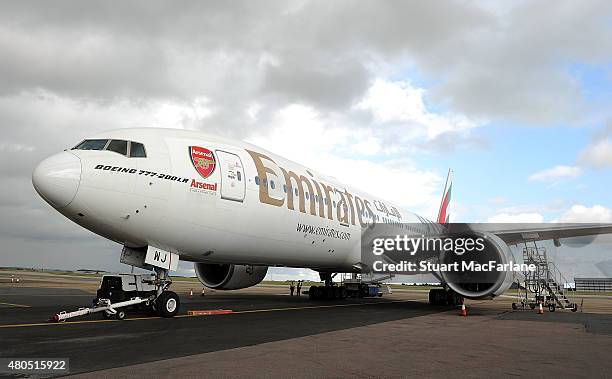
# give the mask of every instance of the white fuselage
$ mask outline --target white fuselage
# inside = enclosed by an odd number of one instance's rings
[[[64,215],[80,225],[100,235],[130,247],[154,246],[179,254],[182,261],[302,267],[341,272],[358,271],[361,228],[374,221],[388,223],[423,223],[424,229],[433,225],[430,221],[402,210],[390,203],[346,186],[305,167],[251,145],[189,131],[165,129],[143,128],[109,131],[87,139],[137,141],[145,146],[147,157],[129,157],[112,151],[75,149],[63,152],[42,162],[33,173],[34,185],[43,198]]]

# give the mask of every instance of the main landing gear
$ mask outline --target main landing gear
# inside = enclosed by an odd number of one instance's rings
[[[453,291],[442,288],[434,288],[429,291],[429,302],[431,305],[448,306],[455,306],[463,304],[464,298],[460,295]]]
[[[321,279],[325,282],[324,286],[311,286],[309,289],[309,299],[313,300],[332,299],[343,299],[347,297],[347,291],[345,287],[336,285],[333,281],[334,274],[328,272],[324,272],[319,274]]]

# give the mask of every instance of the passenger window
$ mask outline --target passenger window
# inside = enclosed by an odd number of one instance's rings
[[[121,140],[112,140],[106,149],[106,150],[111,151],[127,156],[127,148],[128,144],[127,141]]]
[[[255,179],[256,186],[257,184],[259,187],[260,181],[260,180],[258,176],[256,176]]]
[[[239,171],[237,171],[237,180],[240,181],[241,181],[241,172]]]
[[[270,184],[271,189],[275,189],[275,184],[273,180],[272,181],[271,179]]]
[[[296,188],[295,187],[294,191],[296,198],[298,195],[298,189]]]
[[[103,150],[107,143],[109,141],[105,139],[93,139],[91,140],[85,140],[73,148],[73,150]]]
[[[286,184],[284,185],[283,186],[283,192],[286,193],[287,193],[287,188]]]
[[[130,157],[139,158],[145,158],[146,156],[146,152],[143,144],[141,143],[135,142],[131,142],[130,145]]]
[[[305,196],[308,201],[309,198],[309,194],[310,193],[306,192]]]

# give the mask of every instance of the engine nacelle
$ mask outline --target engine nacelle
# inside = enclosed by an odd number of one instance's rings
[[[223,290],[232,290],[245,288],[253,286],[261,282],[264,278],[268,270],[268,266],[256,266],[244,265],[222,264],[194,263],[195,272],[200,282],[205,286],[212,289]]]
[[[509,289],[515,278],[514,272],[502,271],[491,271],[473,272],[468,273],[462,272],[442,272],[442,278],[452,290],[466,298],[473,299],[483,299],[492,298],[500,295]],[[503,264],[515,262],[513,255],[509,246],[499,237],[491,233],[485,232],[471,231],[469,233],[470,237],[483,238],[485,246],[484,252],[470,255],[469,259],[477,262],[483,264],[493,261]],[[453,253],[442,253],[441,260],[442,263],[448,263],[459,262],[459,264],[466,259]]]

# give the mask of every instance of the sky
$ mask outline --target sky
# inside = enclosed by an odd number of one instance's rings
[[[612,222],[612,4],[608,1],[441,1],[241,1],[223,2],[201,1],[55,1],[0,2],[0,175],[0,266],[124,269],[118,262],[120,247],[74,225],[41,200],[31,186],[31,173],[37,162],[97,132],[110,129],[145,126],[198,130],[251,142],[432,219],[436,215],[447,169],[455,170],[451,220],[457,222]],[[311,270],[270,269],[274,278],[313,277]],[[594,263],[607,260],[600,254],[577,274],[597,274]],[[182,272],[189,273],[189,265],[181,265]]]

